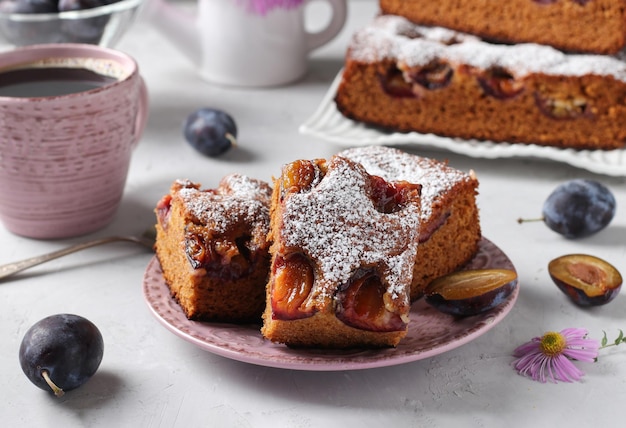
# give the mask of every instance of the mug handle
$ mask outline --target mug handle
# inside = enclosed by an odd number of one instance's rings
[[[317,32],[307,32],[307,53],[325,44],[331,40],[340,32],[344,25],[347,17],[347,0],[324,0],[329,3],[332,9],[331,18],[327,26],[323,29]],[[316,0],[308,0],[307,4],[311,2]]]
[[[138,76],[139,80],[139,106],[135,120],[134,139],[131,144],[133,149],[137,146],[142,136],[147,123],[148,114],[149,108],[149,98],[148,93],[147,86],[144,80],[141,76]]]

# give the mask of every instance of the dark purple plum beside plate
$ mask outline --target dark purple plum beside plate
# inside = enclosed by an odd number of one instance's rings
[[[96,326],[90,321],[80,316],[71,314],[58,314],[46,317],[33,325],[26,333],[22,340],[19,350],[19,360],[22,369],[30,381],[40,388],[60,396],[65,392],[79,387],[94,375],[100,364],[103,356],[104,345],[102,335]]]

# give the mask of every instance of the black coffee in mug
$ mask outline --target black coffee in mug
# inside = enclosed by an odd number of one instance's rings
[[[59,96],[86,91],[107,85],[116,81],[114,77],[102,75],[86,68],[46,67],[35,67],[33,68],[24,68],[11,70],[0,73],[0,96],[7,97],[42,97]]]

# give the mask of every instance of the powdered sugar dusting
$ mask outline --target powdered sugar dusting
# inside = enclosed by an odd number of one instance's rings
[[[626,64],[616,57],[601,55],[566,54],[549,46],[527,43],[512,45],[497,45],[484,42],[475,37],[438,27],[427,27],[415,25],[402,17],[389,15],[376,17],[370,25],[355,33],[350,48],[350,54],[354,59],[365,62],[375,62],[386,59],[394,58],[410,67],[425,65],[435,59],[444,59],[453,64],[464,64],[483,69],[496,66],[505,68],[517,78],[533,73],[579,76],[589,74],[613,77],[626,83]],[[413,38],[406,35],[420,35]]]
[[[321,277],[316,278],[311,297],[327,297],[339,285],[347,282],[358,268],[376,267],[387,286],[387,291],[395,303],[408,310],[409,298],[408,291],[410,286],[418,239],[418,229],[414,225],[419,222],[420,204],[419,200],[410,201],[404,208],[394,213],[386,214],[377,211],[369,195],[369,176],[361,166],[347,159],[336,156],[329,161],[327,173],[316,187],[307,192],[288,194],[285,199],[282,219],[281,238],[286,247],[300,247],[313,260],[317,261]]]
[[[338,153],[363,165],[369,174],[380,176],[388,181],[406,181],[423,185],[421,195],[422,203],[422,223],[427,223],[433,214],[433,207],[439,199],[459,183],[472,180],[469,174],[448,166],[441,162],[431,159],[417,156],[395,149],[382,146],[371,146],[349,149]]]
[[[252,228],[252,235],[256,237],[265,237],[269,231],[269,209],[271,194],[271,188],[266,182],[238,174],[230,174],[223,178],[216,189],[200,190],[199,185],[186,180],[177,180],[177,188],[174,195],[181,198],[189,213],[200,223],[206,225],[207,229],[211,230],[216,234],[223,234],[231,230],[238,225],[247,225]]]

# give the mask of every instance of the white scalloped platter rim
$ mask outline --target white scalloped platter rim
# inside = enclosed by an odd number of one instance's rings
[[[162,326],[184,340],[206,351],[227,358],[255,365],[286,369],[314,371],[333,371],[367,369],[397,365],[433,357],[461,346],[483,335],[506,317],[514,306],[519,293],[519,283],[504,303],[485,313],[465,318],[459,318],[439,312],[420,299],[412,305],[408,334],[396,348],[335,350],[313,349],[295,349],[264,339],[260,333],[260,325],[242,325],[204,322],[188,320],[179,305],[171,296],[164,279],[158,259],[154,256],[148,264],[143,279],[143,295],[149,309]],[[483,237],[477,254],[464,269],[494,268],[515,269],[510,259],[492,242]]]
[[[316,110],[298,129],[301,134],[314,137],[346,147],[377,145],[411,145],[452,152],[470,157],[490,159],[522,157],[523,158],[535,158],[563,163],[598,174],[621,177],[626,175],[626,149],[606,150],[584,150],[562,149],[532,144],[515,144],[504,142],[497,143],[489,141],[468,140],[449,138],[431,134],[389,132],[348,119],[337,110],[334,99],[343,71],[342,69],[335,78]]]

